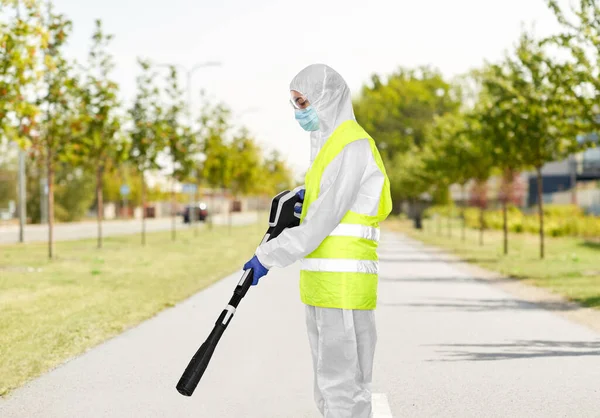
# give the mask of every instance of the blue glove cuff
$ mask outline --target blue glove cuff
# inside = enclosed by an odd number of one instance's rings
[[[255,254],[252,259],[245,264],[243,268],[244,270],[253,269],[253,280],[252,285],[258,284],[259,279],[267,274],[269,270],[264,266],[261,263]]]

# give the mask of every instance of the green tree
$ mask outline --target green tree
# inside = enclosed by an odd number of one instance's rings
[[[183,93],[179,85],[177,68],[170,65],[166,91],[169,103],[165,113],[164,130],[167,138],[166,149],[169,155],[172,167],[171,173],[172,183],[172,239],[176,240],[176,201],[175,186],[176,182],[181,182],[187,180],[196,166],[196,162],[195,157],[199,151],[196,148],[196,136],[192,134],[191,128],[183,124],[184,113],[186,108]]]
[[[267,193],[271,197],[282,191],[291,189],[293,185],[292,171],[287,166],[279,151],[273,150],[265,158],[261,171],[261,176],[263,179],[264,188],[259,188],[263,193]]]
[[[507,57],[503,75],[487,82],[503,99],[516,121],[514,131],[519,140],[523,166],[534,168],[537,174],[538,192],[537,196],[540,225],[540,257],[544,258],[544,239],[543,184],[542,167],[549,162],[563,159],[578,150],[577,135],[582,132],[580,104],[576,97],[566,92],[565,80],[568,80],[569,64],[549,64],[550,60],[539,41],[534,40],[529,34],[523,32],[513,57]]]
[[[473,110],[466,115],[465,120],[463,133],[467,139],[465,143],[464,151],[472,163],[469,169],[470,174],[475,184],[475,193],[478,205],[480,209],[480,245],[484,244],[485,216],[485,211],[487,207],[487,184],[494,171],[496,166],[495,155],[493,151],[493,142],[483,123],[487,109],[486,102],[486,97],[483,95],[480,101]]]
[[[214,106],[209,105],[204,108],[202,112],[199,121],[200,125],[199,140],[201,145],[200,149],[204,156],[201,172],[201,176],[212,189],[211,196],[214,196],[216,188],[223,190],[229,188],[231,183],[232,165],[232,161],[229,154],[230,153],[228,137],[231,128],[229,122],[230,110],[222,104]],[[212,226],[212,216],[209,216],[211,228]],[[210,205],[214,209],[214,200]]]
[[[571,3],[570,13],[565,13],[556,0],[545,0],[563,28],[563,32],[543,40],[542,44],[552,44],[563,48],[570,52],[570,58],[558,65],[554,65],[554,60],[546,59],[546,63],[552,67],[555,79],[559,76],[559,80],[556,84],[560,94],[569,97],[571,106],[576,106],[579,112],[578,119],[582,119],[590,131],[597,131],[600,126],[600,108],[596,99],[600,96],[600,4],[593,0],[581,0]],[[584,145],[591,146],[595,144],[591,142]]]
[[[419,149],[415,146],[409,152],[403,153],[398,153],[393,156],[389,165],[393,167],[402,166],[403,170],[393,169],[389,170],[390,186],[395,197],[399,200],[411,202],[419,198],[421,195],[430,191],[430,173],[426,172],[423,159]]]
[[[232,162],[231,179],[231,190],[235,198],[241,195],[247,195],[255,192],[257,184],[261,181],[260,173],[261,163],[262,165],[260,148],[256,142],[250,135],[247,129],[243,128],[233,139],[229,147]]]
[[[36,96],[32,94],[30,90],[36,87],[41,78],[40,65],[40,50],[45,47],[47,36],[42,19],[39,2],[32,0],[0,0],[1,13],[6,15],[7,20],[0,20],[0,138],[8,138],[17,142],[22,148],[26,148],[31,142],[31,136],[35,133],[39,108],[36,103]]]
[[[17,142],[21,148],[20,165],[26,172],[25,150],[31,145],[32,136],[36,135],[39,109],[36,103],[38,98],[36,88],[41,79],[40,62],[40,50],[45,47],[46,35],[40,11],[40,2],[35,0],[0,0],[0,16],[7,19],[0,19],[0,143],[7,139]],[[19,212],[24,215],[26,211],[26,196],[22,196],[20,191],[19,196]],[[21,178],[19,190],[25,190],[27,182],[25,178]],[[24,237],[23,224],[20,224],[20,236],[22,241]]]
[[[420,148],[425,144],[426,131],[433,121],[435,116],[458,110],[460,102],[450,94],[451,86],[442,76],[439,72],[426,67],[414,69],[401,68],[396,72],[386,77],[384,82],[379,75],[373,75],[370,86],[364,85],[354,104],[357,121],[374,137],[383,156],[389,161],[397,152],[403,153],[407,151],[414,145]]]
[[[475,175],[475,168],[479,163],[478,156],[474,155],[465,119],[465,113],[448,113],[440,117],[436,117],[435,122],[430,131],[423,159],[424,164],[420,168],[425,174],[413,174],[419,176],[421,188],[429,188],[436,184],[439,189],[446,189],[453,184],[457,184],[461,186],[463,197],[466,185]],[[465,240],[466,225],[464,219],[464,203],[461,211],[462,225],[462,239]]]
[[[261,180],[261,150],[246,128],[242,128],[240,132],[234,136],[230,145],[231,171],[231,181],[230,188],[235,200],[241,195],[249,195],[257,192],[259,188],[257,187]],[[232,228],[231,207],[229,213],[229,227]]]
[[[162,127],[163,115],[163,110],[161,106],[159,91],[155,83],[156,74],[152,71],[150,61],[137,59],[142,73],[137,78],[137,91],[134,103],[129,112],[132,122],[130,133],[129,162],[140,172],[141,188],[142,226],[141,237],[143,246],[146,242],[146,202],[147,194],[145,176],[147,172],[161,168],[158,159],[166,144],[166,135]]]
[[[418,171],[419,162],[413,160],[415,152],[419,153],[426,146],[428,131],[434,122],[435,117],[458,111],[460,104],[460,95],[456,94],[455,87],[445,80],[439,72],[426,67],[422,67],[415,69],[402,68],[383,79],[377,75],[372,76],[371,85],[365,85],[353,103],[357,120],[374,138],[385,162],[390,180],[395,212],[401,211],[402,202],[416,203],[425,191],[431,191],[423,177],[423,173],[414,173],[417,177],[409,175],[406,167],[411,166],[413,171]]]
[[[82,131],[81,98],[79,81],[73,70],[72,66],[63,55],[63,49],[71,29],[71,22],[64,15],[53,13],[51,3],[48,3],[48,10],[46,24],[48,39],[44,53],[44,79],[46,87],[46,95],[40,100],[40,106],[43,110],[41,133],[35,141],[39,156],[45,158],[48,190],[47,201],[49,234],[48,239],[48,250],[49,258],[53,258],[54,239],[53,235],[54,217],[54,193],[56,164],[60,162],[73,162],[74,158],[71,147]]]
[[[96,20],[86,71],[85,88],[83,92],[83,104],[85,111],[85,133],[79,137],[79,143],[78,154],[83,165],[95,171],[96,181],[96,205],[98,232],[97,239],[97,247],[102,248],[102,225],[104,208],[103,201],[103,181],[105,170],[110,167],[114,167],[125,158],[127,151],[127,143],[124,139],[121,130],[121,117],[119,113],[118,85],[111,78],[111,73],[114,67],[113,58],[107,50],[114,35],[104,34],[101,20]],[[117,164],[109,164],[116,161]]]
[[[495,80],[501,80],[505,75],[504,67],[497,64],[488,66],[481,74],[482,84],[485,90],[486,99],[483,111],[480,115],[481,123],[484,135],[491,140],[490,149],[496,166],[502,174],[502,183],[500,191],[500,199],[502,203],[503,221],[503,247],[504,255],[508,254],[508,214],[507,207],[511,199],[511,192],[515,176],[524,166],[522,149],[521,144],[523,139],[516,135],[521,119],[520,115],[513,108],[512,97],[506,95],[504,91]]]

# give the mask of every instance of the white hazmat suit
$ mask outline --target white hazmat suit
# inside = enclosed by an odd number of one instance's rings
[[[371,418],[371,386],[373,362],[377,336],[373,310],[351,310],[306,306],[306,321],[313,361],[315,400],[319,409],[325,418]],[[256,254],[260,262],[267,268],[287,266],[299,260],[313,252],[328,235],[332,233],[349,210],[362,214],[373,216],[377,214],[384,178],[373,157],[369,142],[367,138],[349,143],[327,167],[322,176],[318,198],[307,209],[306,217],[300,226],[285,231],[275,239],[258,247]],[[302,93],[316,110],[319,120],[319,130],[311,133],[311,165],[327,140],[342,122],[355,119],[352,104],[350,91],[344,79],[330,67],[319,63],[303,69],[291,82],[290,89]]]

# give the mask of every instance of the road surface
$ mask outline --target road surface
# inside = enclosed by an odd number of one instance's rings
[[[73,240],[89,238],[95,238],[97,235],[97,223],[93,221],[80,222],[57,224],[54,229],[54,236],[56,241]],[[133,234],[141,232],[141,220],[112,220],[103,222],[103,235],[108,236]],[[48,229],[47,225],[27,225],[25,229],[25,242],[43,242],[47,241],[48,233]],[[10,244],[17,243],[19,239],[19,230],[18,225],[0,226],[0,244]],[[157,219],[147,219],[146,224],[148,232],[168,230],[172,227],[172,218],[159,218]],[[232,219],[232,223],[238,225],[257,222],[257,214],[254,212],[233,213]],[[228,219],[226,215],[215,215],[214,220],[215,224],[227,224]],[[176,217],[176,229],[183,229],[189,228],[190,226],[182,223],[182,217]]]
[[[377,409],[374,418],[405,417],[600,417],[600,334],[535,304],[518,300],[488,281],[471,276],[453,262],[421,244],[398,235],[385,232],[382,236],[379,307],[376,313],[379,338],[376,356],[373,391]],[[282,270],[274,270],[248,293],[224,336],[202,381],[191,399],[176,393],[175,385],[193,353],[208,334],[216,318],[228,300],[240,276],[234,274],[173,308],[71,361],[16,391],[0,403],[0,417],[126,417],[285,418],[318,417],[312,398],[312,367],[304,320],[304,309],[298,299],[298,265]]]

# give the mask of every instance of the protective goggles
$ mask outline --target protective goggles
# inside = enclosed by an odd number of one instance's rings
[[[310,105],[310,104],[306,96],[302,95],[303,96],[292,97],[290,98],[290,102],[293,108],[296,109],[304,109]]]

